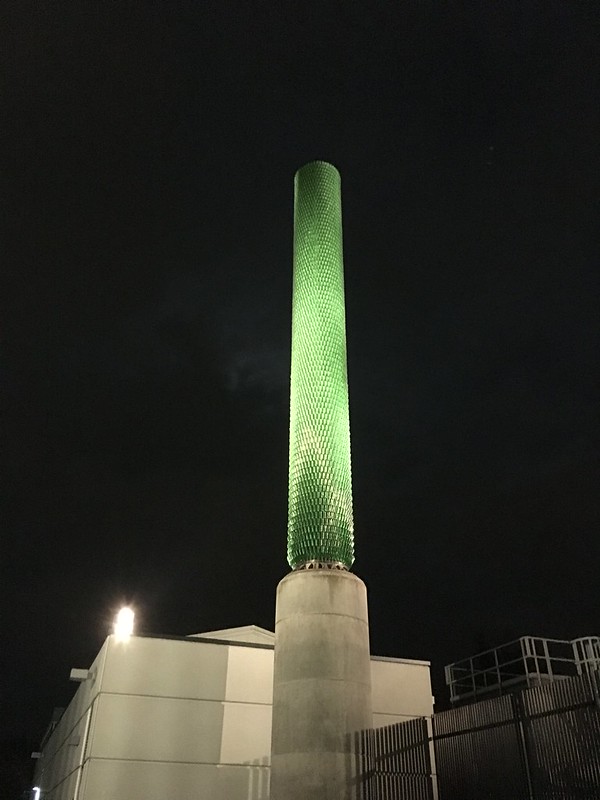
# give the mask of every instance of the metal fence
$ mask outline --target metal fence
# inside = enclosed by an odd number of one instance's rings
[[[400,798],[410,800],[434,800],[431,752],[431,737],[427,718],[416,718],[399,724],[363,731],[358,735],[357,750],[360,759],[359,772],[361,779],[359,797],[363,800],[386,800],[393,798]]]
[[[600,798],[600,675],[596,673],[590,677],[584,676],[527,691],[521,695],[522,707],[516,710],[523,715],[526,754],[532,789],[531,797],[537,800],[579,800],[583,798]]]
[[[440,800],[600,800],[600,674],[594,672],[454,709],[434,715],[431,736],[425,718],[362,733],[358,745],[362,767],[361,797],[365,800],[430,800],[437,795],[432,774],[437,772],[437,791]],[[433,762],[430,757],[431,742],[436,756]]]

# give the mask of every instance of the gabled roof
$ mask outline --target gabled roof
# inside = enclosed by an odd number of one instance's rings
[[[263,644],[274,645],[275,637],[274,632],[268,630],[255,625],[247,625],[239,627],[209,631],[190,635],[190,638],[203,638],[216,639],[253,644]]]

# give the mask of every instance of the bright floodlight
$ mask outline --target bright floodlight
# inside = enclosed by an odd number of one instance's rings
[[[34,792],[33,800],[39,800],[40,796],[40,787],[33,787],[33,794]]]
[[[122,607],[118,613],[114,625],[114,633],[118,640],[126,640],[132,635],[134,623],[134,613],[132,609],[128,607]]]

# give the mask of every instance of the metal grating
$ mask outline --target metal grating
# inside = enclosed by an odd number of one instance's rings
[[[288,521],[288,560],[293,569],[311,562],[340,564],[349,569],[354,561],[348,394],[347,379],[340,176],[335,167],[324,162],[314,162],[301,167],[295,178],[294,257],[294,283],[293,287]]]

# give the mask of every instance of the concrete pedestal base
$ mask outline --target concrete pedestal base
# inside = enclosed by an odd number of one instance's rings
[[[366,587],[361,580],[349,572],[334,570],[302,570],[290,574],[281,581],[277,589],[271,780],[270,800],[351,800],[360,796],[356,786],[356,761],[351,734],[372,727],[369,638]]]

